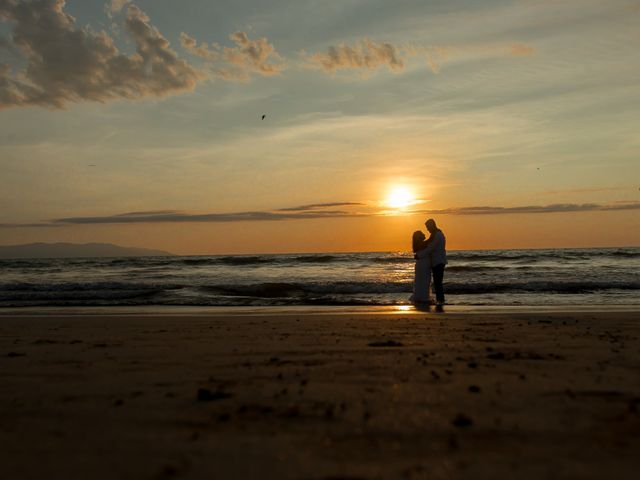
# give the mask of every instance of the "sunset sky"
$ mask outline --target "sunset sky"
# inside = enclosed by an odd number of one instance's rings
[[[39,242],[103,242],[162,249],[181,254],[325,251],[408,250],[411,234],[433,215],[447,235],[450,248],[494,248],[640,245],[640,2],[623,0],[445,0],[119,0],[0,0],[0,245]]]

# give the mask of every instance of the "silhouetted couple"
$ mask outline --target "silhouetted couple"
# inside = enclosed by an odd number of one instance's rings
[[[436,298],[436,305],[443,305],[445,301],[443,284],[445,265],[447,264],[446,251],[446,239],[444,233],[437,227],[436,222],[432,219],[425,221],[425,225],[430,234],[428,240],[423,232],[419,230],[414,232],[412,240],[414,256],[416,260],[415,269],[414,292],[410,300],[417,305],[428,305],[432,303],[431,296],[431,277],[433,274],[433,282]]]

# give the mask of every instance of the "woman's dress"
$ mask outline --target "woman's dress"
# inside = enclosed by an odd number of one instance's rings
[[[431,299],[431,290],[430,286],[431,282],[431,263],[430,256],[426,254],[425,258],[417,259],[415,264],[414,291],[411,301],[414,303],[429,303]]]

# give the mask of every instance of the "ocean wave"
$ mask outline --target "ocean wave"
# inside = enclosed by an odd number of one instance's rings
[[[173,257],[144,257],[73,259],[0,260],[0,307],[27,305],[283,305],[337,305],[384,304],[406,301],[412,291],[413,261],[412,253],[273,254]],[[507,298],[537,298],[558,302],[562,295],[576,294],[591,298],[622,298],[632,302],[640,290],[639,247],[583,250],[451,251],[444,285],[448,295],[497,304]]]
[[[537,250],[515,250],[493,251],[451,251],[447,253],[450,260],[457,261],[483,261],[501,262],[528,261],[535,262],[543,260],[580,260],[599,259],[609,257],[640,258],[640,249],[635,248],[633,249],[559,249]]]
[[[343,282],[321,283],[269,283],[226,285],[215,285],[203,287],[203,291],[228,296],[260,297],[269,298],[279,298],[295,296],[300,297],[318,295],[396,294],[401,293],[410,293],[412,289],[412,282]],[[574,282],[561,282],[534,281],[530,282],[452,282],[445,284],[445,290],[451,294],[487,294],[510,293],[547,293],[564,294],[587,293],[598,291],[623,290],[640,290],[640,282],[600,282],[596,281]]]
[[[200,287],[200,290],[207,293],[213,293],[225,296],[243,296],[252,297],[275,298],[287,297],[304,294],[305,290],[304,286],[290,283],[257,283],[259,284],[241,285],[215,285]]]
[[[410,252],[400,253],[305,254],[242,255],[174,257],[134,257],[55,259],[0,259],[0,269],[34,271],[40,269],[58,268],[79,270],[86,269],[109,269],[114,268],[123,269],[135,267],[146,268],[159,267],[174,268],[211,265],[222,266],[244,266],[277,264],[279,266],[290,266],[321,263],[326,264],[390,264],[409,265],[415,260]],[[502,266],[536,264],[542,261],[578,261],[601,260],[606,258],[635,260],[640,258],[640,249],[636,248],[621,249],[577,249],[481,251],[453,251],[447,252],[451,266],[457,263],[468,263],[483,266],[489,263]]]
[[[445,269],[449,272],[472,272],[493,271],[510,270],[512,267],[496,265],[495,266],[489,265],[450,265]],[[513,267],[518,269],[525,268],[532,268],[530,267]]]
[[[384,263],[382,264],[391,263],[410,263],[415,261],[412,253],[404,255],[382,256],[378,256],[365,259],[372,263]]]
[[[224,256],[220,257],[199,257],[185,258],[178,260],[182,265],[229,265],[233,266],[254,265],[270,263],[274,263],[274,258],[259,256]]]
[[[609,253],[609,255],[614,257],[633,258],[640,258],[640,251],[636,250],[637,251],[621,250],[617,250]]]
[[[330,263],[334,262],[345,261],[343,259],[337,256],[333,255],[305,255],[303,256],[296,256],[291,259],[291,263],[295,263],[299,262],[304,263]]]
[[[73,282],[39,283],[13,282],[0,284],[0,295],[8,295],[14,292],[21,295],[36,295],[40,294],[53,295],[86,295],[107,293],[115,295],[130,292],[178,292],[182,290],[198,295],[253,296],[270,298],[314,294],[335,294],[339,295],[358,294],[384,294],[410,292],[412,288],[412,283],[409,279],[405,281],[385,282],[368,281],[306,282],[271,282],[194,285],[190,283],[136,282],[125,283],[121,282]],[[560,280],[546,281],[541,280],[521,281],[477,281],[471,282],[457,280],[444,283],[448,293],[457,294],[523,292],[567,293],[614,290],[640,290],[640,281],[601,281],[597,280],[565,281]]]
[[[132,282],[128,283],[122,282],[66,282],[40,283],[18,282],[9,282],[0,284],[0,293],[9,292],[31,292],[35,293],[40,292],[76,292],[93,291],[97,292],[104,291],[123,291],[146,290],[170,290],[184,288],[181,284]]]
[[[388,305],[406,302],[412,290],[411,283],[348,283],[342,284],[306,284],[268,283],[249,285],[213,286],[191,289],[187,287],[177,290],[169,290],[158,288],[132,288],[124,290],[87,289],[81,290],[60,289],[52,290],[0,290],[0,307],[47,306],[145,306],[149,305],[194,306],[249,306],[290,305]],[[628,301],[636,296],[640,284],[616,283],[608,284],[593,282],[559,282],[553,283],[535,282],[526,284],[488,283],[460,284],[450,283],[445,285],[445,293],[455,302],[456,296],[464,297],[467,304],[475,304],[479,302],[500,303],[500,298],[508,299],[509,303],[515,304],[519,295],[529,299],[532,294],[537,298],[558,303],[561,295],[586,295],[586,299],[596,294],[623,295]]]

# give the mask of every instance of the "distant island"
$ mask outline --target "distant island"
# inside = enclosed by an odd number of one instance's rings
[[[146,256],[173,256],[173,254],[165,251],[131,247],[124,247],[112,244],[104,243],[72,244],[74,243],[33,243],[20,245],[0,246],[0,259],[19,258],[54,258],[93,257],[113,257]]]

